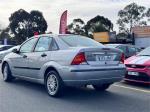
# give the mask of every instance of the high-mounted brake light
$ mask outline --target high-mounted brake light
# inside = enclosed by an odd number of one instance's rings
[[[125,56],[123,52],[121,55],[120,62],[124,63],[125,59]]]
[[[71,64],[72,65],[78,65],[82,63],[86,62],[85,55],[82,51],[81,53],[78,53],[73,60]]]
[[[37,38],[38,38],[39,33],[38,32],[34,32],[34,37]]]

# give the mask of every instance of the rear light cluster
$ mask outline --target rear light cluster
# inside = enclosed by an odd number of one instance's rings
[[[82,51],[81,53],[78,53],[73,60],[71,64],[72,65],[79,65],[83,63],[86,63],[87,65],[86,57],[85,59],[85,55]]]
[[[121,55],[120,62],[123,63],[124,63],[125,60],[125,56],[123,52]]]

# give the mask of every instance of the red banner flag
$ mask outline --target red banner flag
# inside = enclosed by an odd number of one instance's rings
[[[61,14],[60,23],[59,34],[66,34],[67,24],[67,11],[68,10],[64,11],[62,15]]]

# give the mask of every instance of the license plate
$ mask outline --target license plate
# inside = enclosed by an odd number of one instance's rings
[[[128,72],[128,75],[138,76],[140,74],[137,72]]]
[[[97,55],[96,57],[98,61],[112,61],[114,58],[114,56],[110,55],[105,56],[101,55]]]

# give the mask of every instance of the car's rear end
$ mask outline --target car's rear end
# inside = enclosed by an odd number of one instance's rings
[[[67,61],[68,63],[68,65],[67,65],[61,69],[59,69],[60,71],[61,76],[66,85],[73,86],[91,85],[110,84],[122,80],[126,72],[126,69],[124,64],[123,63],[124,59],[124,55],[119,50],[112,48],[107,48],[103,46],[99,46],[93,47],[95,46],[85,47],[80,47],[70,46],[68,52],[71,52],[71,48],[73,52],[77,51],[75,52],[77,53],[71,53],[70,54],[72,58],[68,58],[71,59]],[[64,60],[67,59],[64,52],[63,56],[66,57]]]

